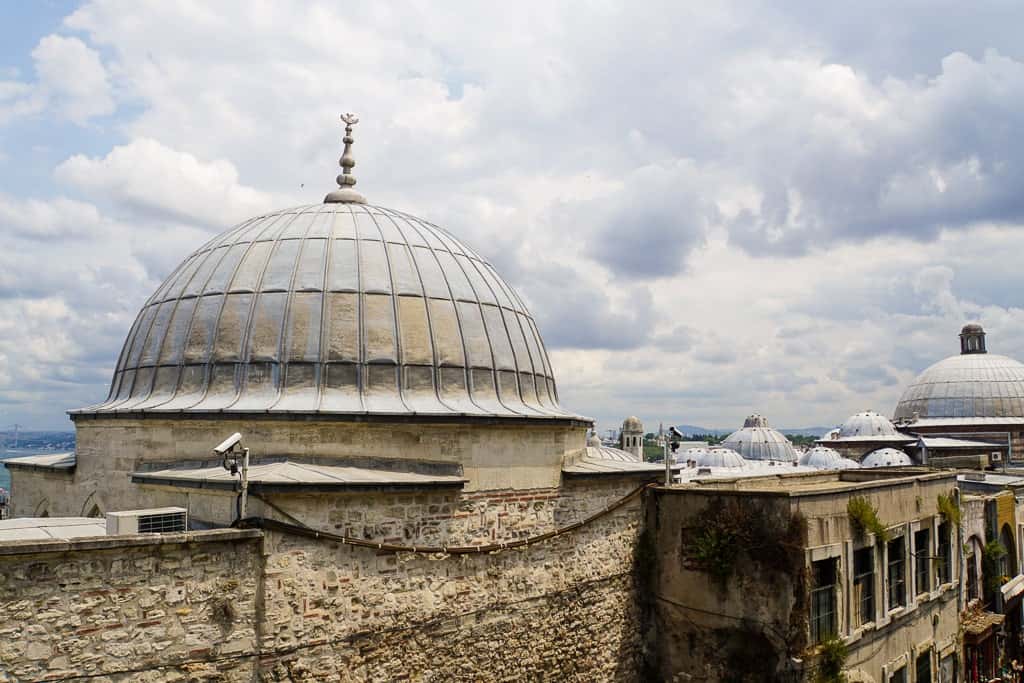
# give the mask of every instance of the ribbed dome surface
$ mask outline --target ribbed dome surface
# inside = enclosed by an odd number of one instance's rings
[[[894,416],[896,420],[913,418],[915,412],[922,418],[983,417],[987,418],[1024,417],[1024,364],[1005,356],[987,353],[970,353],[949,357],[925,369],[905,390],[895,410]]]
[[[891,421],[886,417],[873,411],[865,411],[854,415],[847,419],[840,428],[839,437],[844,438],[863,436],[900,436]]]
[[[759,415],[752,415],[746,419],[743,428],[732,433],[722,441],[721,446],[736,451],[744,458],[750,460],[771,460],[793,462],[797,461],[797,454],[790,441],[782,434],[769,426],[766,418]]]
[[[861,466],[865,468],[869,468],[893,466],[910,466],[914,464],[912,459],[905,452],[892,448],[882,448],[871,452],[865,456],[861,462]]]
[[[711,448],[698,455],[695,459],[698,467],[735,468],[742,468],[746,466],[744,459],[736,452],[727,448]]]
[[[481,257],[438,227],[396,211],[362,204],[330,203],[294,208],[258,217],[224,232],[186,259],[157,290],[140,312],[124,344],[106,403],[76,412],[224,411],[265,412],[456,415],[543,418],[574,418],[559,407],[553,374],[536,324],[518,296]]]

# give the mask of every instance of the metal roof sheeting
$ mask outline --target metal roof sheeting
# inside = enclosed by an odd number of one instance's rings
[[[68,470],[76,467],[76,454],[73,452],[25,456],[7,459],[1,462],[7,466],[51,469]]]
[[[431,474],[360,467],[304,463],[285,460],[283,461],[250,465],[248,472],[249,486],[255,489],[270,488],[317,487],[331,489],[383,486],[461,486],[466,480],[460,475]],[[214,488],[234,490],[239,481],[238,476],[232,474],[219,465],[205,465],[194,467],[173,467],[159,470],[137,471],[132,474],[132,483],[145,484],[158,484],[202,488]]]

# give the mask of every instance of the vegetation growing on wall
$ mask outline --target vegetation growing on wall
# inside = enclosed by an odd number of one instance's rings
[[[874,534],[878,543],[885,542],[889,537],[885,526],[878,518],[877,511],[867,498],[860,496],[855,496],[849,500],[847,510],[854,532],[861,537],[869,533]]]
[[[948,522],[953,525],[959,527],[961,520],[961,509],[952,495],[940,494],[937,497],[937,508],[940,515]]]
[[[727,499],[714,513],[699,517],[699,526],[682,529],[682,562],[689,568],[709,573],[722,586],[734,572],[739,559],[759,564],[763,568],[795,576],[803,571],[802,545],[806,534],[806,520],[798,513],[767,510],[742,499]]]
[[[997,540],[993,539],[987,542],[982,550],[982,571],[984,582],[984,587],[987,603],[990,596],[994,596],[999,590],[1004,581],[1000,571],[1000,561],[1007,553],[1006,548]]]
[[[847,646],[841,639],[831,638],[819,644],[819,656],[815,681],[819,683],[842,683],[847,679],[843,673],[848,653]]]

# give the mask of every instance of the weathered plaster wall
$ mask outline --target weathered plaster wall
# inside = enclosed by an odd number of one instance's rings
[[[259,531],[224,530],[199,533],[32,542],[0,542],[0,681],[54,679],[75,674],[98,674],[167,665],[157,673],[125,672],[102,679],[117,681],[158,680],[202,680],[251,681],[256,659],[236,656],[251,653],[257,638],[257,601],[261,560]]]
[[[885,548],[876,561],[876,618],[864,627],[852,618],[852,550],[874,542],[872,538],[857,539],[846,512],[850,496],[867,497],[892,536],[904,535],[908,544],[907,560],[913,559],[912,532],[922,528],[931,528],[933,540],[938,522],[936,495],[950,493],[956,482],[953,474],[934,474],[903,481],[815,484],[823,475],[789,477],[787,492],[772,478],[736,483],[737,490],[700,490],[690,489],[656,490],[648,501],[647,520],[658,553],[652,594],[655,602],[656,650],[663,679],[688,673],[698,680],[800,680],[813,678],[813,669],[787,665],[787,654],[795,655],[813,667],[814,651],[806,648],[807,634],[794,631],[796,624],[806,629],[807,606],[799,604],[812,560],[838,558],[840,594],[837,603],[837,623],[850,652],[845,664],[851,681],[887,681],[890,673],[909,663],[921,652],[932,651],[934,671],[939,659],[955,652],[958,623],[957,589],[958,567],[952,567],[950,582],[920,591],[913,590],[913,561],[906,562],[907,606],[887,611],[884,601]],[[767,517],[799,513],[806,521],[806,535],[800,547],[791,550],[806,559],[805,574],[780,571],[760,559],[776,542],[764,538],[765,547],[739,548],[735,568],[727,582],[716,582],[706,570],[695,568],[683,546],[686,529],[699,529],[725,510],[727,500],[753,505]],[[954,553],[959,547],[959,539],[952,538]]]
[[[398,460],[421,460],[461,464],[468,490],[530,489],[559,486],[563,457],[584,448],[585,423],[545,424],[474,423],[452,424],[374,423],[331,420],[259,420],[226,418],[222,419],[79,419],[76,423],[77,467],[72,480],[54,497],[52,482],[39,480],[49,475],[36,471],[12,470],[13,516],[30,516],[43,498],[49,498],[50,516],[81,515],[87,498],[92,498],[102,511],[164,504],[160,499],[151,500],[130,482],[130,475],[142,463],[210,460],[212,447],[235,431],[241,432],[254,460],[265,456],[344,457],[354,456]]]

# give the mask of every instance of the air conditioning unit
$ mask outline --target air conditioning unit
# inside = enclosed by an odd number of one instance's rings
[[[990,457],[991,462],[1001,462],[1002,458],[1002,453],[1000,452],[992,452],[991,455],[991,459]]]
[[[187,531],[187,512],[185,508],[172,507],[162,508],[111,512],[106,514],[107,535],[128,535],[150,533],[175,533]]]

